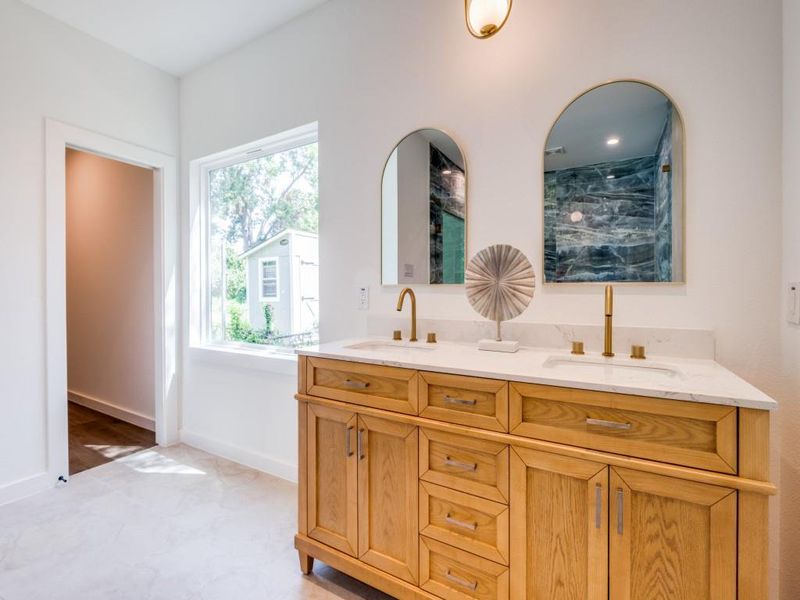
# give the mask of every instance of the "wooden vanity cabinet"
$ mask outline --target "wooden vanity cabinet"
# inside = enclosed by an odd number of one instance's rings
[[[295,540],[303,572],[310,572],[315,558],[402,600],[602,600],[767,600],[767,498],[776,491],[769,481],[769,413],[765,411],[567,389],[304,357],[299,358],[299,530]]]

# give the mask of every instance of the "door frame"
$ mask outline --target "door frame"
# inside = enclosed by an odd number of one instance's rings
[[[154,387],[156,443],[163,446],[179,441],[178,424],[177,343],[179,266],[178,261],[179,239],[177,177],[177,161],[175,157],[48,118],[45,122],[45,226],[46,246],[45,269],[46,375],[46,440],[47,474],[53,484],[69,477],[68,460],[66,284],[66,149],[75,149],[153,170],[154,176],[153,200],[154,204],[154,306],[155,324],[154,365],[155,383]]]

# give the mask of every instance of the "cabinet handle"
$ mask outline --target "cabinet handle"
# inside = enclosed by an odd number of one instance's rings
[[[600,529],[602,525],[602,485],[597,483],[595,494],[595,505],[596,510],[595,515],[595,525],[597,529]]]
[[[446,522],[460,528],[466,529],[470,531],[476,531],[478,525],[477,522],[470,523],[458,520],[454,518],[448,513],[445,518]]]
[[[472,582],[456,575],[451,572],[448,568],[445,573],[445,577],[452,582],[460,586],[472,591],[476,591],[478,586],[478,582]]]
[[[356,381],[350,379],[346,379],[344,383],[345,387],[356,389],[364,389],[368,388],[370,384],[368,382]]]
[[[624,529],[624,493],[623,489],[619,488],[617,490],[617,533],[622,536]]]
[[[444,400],[446,404],[456,405],[463,406],[474,406],[478,403],[476,399],[467,399],[449,396],[450,395],[445,395]]]
[[[364,429],[359,429],[357,438],[357,442],[359,459],[362,460],[365,458],[363,439]]]
[[[444,463],[445,465],[470,471],[476,471],[478,467],[477,463],[469,463],[458,461],[453,459],[449,456],[446,456]]]
[[[351,434],[354,428],[351,426],[346,428],[346,456],[349,457],[353,456],[352,446],[351,441],[352,436]]]
[[[586,425],[605,427],[605,428],[621,430],[629,430],[632,428],[632,424],[592,418],[586,418]]]

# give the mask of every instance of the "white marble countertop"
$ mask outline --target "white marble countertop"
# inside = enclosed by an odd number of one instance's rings
[[[568,351],[546,348],[522,347],[515,353],[500,353],[477,350],[477,344],[442,342],[436,344],[397,342],[384,338],[362,338],[334,342],[298,349],[300,355],[431,371],[564,387],[629,394],[668,399],[769,410],[777,409],[777,403],[764,393],[712,360],[665,357],[649,357],[643,361],[620,356],[608,359],[596,353],[574,358]]]

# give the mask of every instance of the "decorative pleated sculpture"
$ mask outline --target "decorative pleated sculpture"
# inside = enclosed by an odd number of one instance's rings
[[[484,350],[504,352],[516,352],[519,347],[519,341],[503,341],[501,335],[501,322],[517,317],[526,309],[533,297],[535,286],[535,275],[531,263],[521,251],[509,245],[493,245],[478,252],[467,265],[465,276],[466,293],[471,306],[485,318],[495,321],[497,325],[495,340],[484,339],[479,341],[479,349]]]

